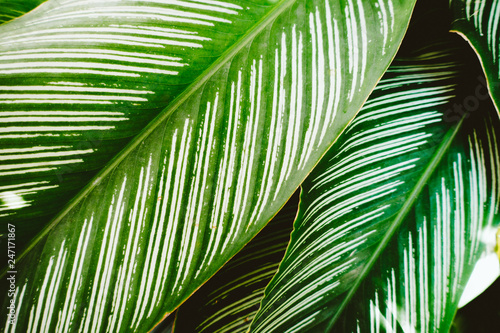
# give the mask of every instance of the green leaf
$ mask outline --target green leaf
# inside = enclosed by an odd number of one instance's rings
[[[47,0],[0,0],[0,24],[3,24],[25,14],[38,6]]]
[[[452,105],[475,90],[474,77],[465,75],[465,66],[458,61],[457,55],[467,53],[461,49],[438,46],[419,51],[412,57],[397,57],[359,114],[304,183],[298,217],[294,224],[291,242],[277,274],[266,289],[262,305],[252,324],[251,332],[315,332],[394,331],[445,332],[450,326],[461,292],[475,263],[483,249],[480,241],[483,228],[500,223],[498,212],[500,156],[497,143],[500,132],[498,121],[488,114],[493,108],[487,101],[466,120],[467,126],[455,125],[460,116],[454,113]]]
[[[179,308],[175,323],[175,332],[209,332],[213,333],[232,332],[246,332],[259,307],[265,288],[276,272],[288,244],[298,206],[298,192],[287,203],[272,221],[248,244],[215,275]]]
[[[500,15],[500,3],[496,0],[450,0],[450,5],[453,15],[453,20],[452,31],[457,32],[468,41],[476,52],[481,61],[481,64],[486,75],[487,82],[491,93],[492,98],[500,115],[500,51],[499,47],[500,43],[500,35],[498,31]],[[466,109],[475,107],[472,99],[463,104]]]
[[[18,317],[14,327],[9,322],[1,324],[8,331],[97,331],[128,332],[149,330],[165,316],[174,310],[250,240],[280,209],[358,110],[394,55],[404,34],[413,5],[411,1],[350,1],[344,2],[283,0],[273,5],[265,15],[188,87],[85,187],[19,257],[15,302]],[[197,9],[185,10],[182,15],[195,15]],[[2,318],[6,318],[7,303],[3,303]],[[113,131],[101,131],[101,136],[112,135]],[[205,56],[210,50],[202,48]]]
[[[366,327],[412,328],[420,332],[449,332],[454,317],[464,288],[476,263],[486,251],[485,239],[493,230],[493,236],[500,223],[498,181],[500,166],[500,151],[497,143],[500,132],[500,124],[492,106],[491,112],[482,119],[474,118],[468,119],[460,136],[454,142],[424,189],[423,194],[418,198],[412,211],[401,228],[397,237],[391,240],[367,279],[360,287],[347,308],[337,327]],[[351,315],[357,310],[358,315]]]
[[[202,1],[60,1],[51,0],[27,15],[0,27],[0,220],[21,223],[23,237],[35,234],[115,155],[180,93],[262,18],[272,7],[261,3]]]

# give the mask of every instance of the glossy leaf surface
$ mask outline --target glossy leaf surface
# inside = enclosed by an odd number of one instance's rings
[[[17,326],[3,323],[7,331],[98,331],[125,332],[149,330],[166,315],[172,311],[248,242],[280,209],[360,107],[393,56],[407,26],[413,3],[408,1],[350,1],[344,2],[284,0],[274,5],[268,13],[174,101],[73,200],[30,245],[17,266],[19,284],[16,290]]]
[[[259,307],[265,288],[276,272],[287,247],[298,207],[298,192],[289,201],[271,222],[248,244],[215,275],[179,308],[175,323],[175,332],[205,332],[216,333],[229,332],[233,333],[246,332]]]
[[[454,59],[464,51],[432,48],[411,58],[397,58],[362,110],[303,185],[304,191],[290,246],[276,276],[267,288],[262,306],[252,324],[252,332],[314,332],[331,330],[340,332],[373,331],[384,330],[434,332],[448,328],[471,269],[481,251],[479,231],[489,224],[498,223],[499,183],[499,169],[497,140],[499,136],[498,125],[484,109],[470,115],[480,119],[472,130],[466,129],[456,132],[455,121],[461,117],[454,113],[452,105],[474,90],[473,78],[463,76],[464,66]],[[415,258],[420,252],[423,258]]]
[[[31,226],[23,231],[23,235],[35,233],[76,194],[130,139],[140,131],[181,92],[271,9],[260,2],[182,1],[59,1],[51,0],[30,13],[0,27],[0,220],[22,222]]]
[[[500,26],[500,2],[497,0],[477,0],[473,1],[467,0],[451,0],[450,5],[453,15],[453,30],[461,34],[473,47],[476,51],[481,61],[487,80],[491,95],[498,111],[500,111],[500,35],[498,30]],[[474,108],[473,100],[463,106],[466,108]]]
[[[458,307],[462,292],[478,259],[486,252],[486,239],[500,225],[499,202],[500,151],[498,145],[500,126],[495,111],[492,106],[490,112],[465,122],[463,129],[430,179],[398,233],[391,241],[356,294],[333,330],[354,331],[359,328],[380,330],[384,328],[400,331],[414,330],[421,332],[448,332]]]

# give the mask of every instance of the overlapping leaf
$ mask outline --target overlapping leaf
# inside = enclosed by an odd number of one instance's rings
[[[291,242],[278,273],[267,288],[262,305],[252,324],[252,332],[307,332],[330,331],[335,323],[334,331],[374,331],[383,330],[434,332],[448,329],[462,289],[481,249],[478,232],[490,224],[498,223],[499,185],[498,122],[492,123],[491,116],[477,111],[472,116],[480,118],[478,126],[457,132],[454,120],[460,118],[453,110],[453,105],[476,88],[465,90],[461,84],[475,81],[460,75],[465,67],[456,62],[454,54],[464,51],[432,49],[411,59],[397,59],[354,121],[305,182],[300,207]],[[404,220],[397,237],[393,235]],[[389,246],[382,255],[382,249],[390,241]],[[453,149],[446,151],[453,141]],[[366,276],[367,282],[360,286]]]
[[[0,24],[3,24],[25,14],[35,8],[46,0],[0,0]]]
[[[175,323],[175,332],[208,332],[213,333],[232,332],[246,332],[259,307],[265,288],[276,272],[287,247],[298,207],[298,192],[289,201],[271,222],[248,244],[199,290],[181,306],[178,311]]]
[[[282,206],[360,107],[395,52],[406,28],[413,3],[406,1],[348,1],[344,2],[284,0],[278,3],[203,75],[189,87],[92,181],[28,248],[17,266],[18,274],[15,300],[18,316],[16,324],[2,323],[6,331],[99,331],[126,332],[147,330],[173,310],[206,280],[260,230]]]
[[[500,2],[497,0],[453,0],[449,2],[454,16],[453,25],[453,30],[459,33],[469,41],[480,57],[483,68],[484,69],[493,100],[500,113],[500,32],[498,31],[500,24]],[[474,100],[468,100],[463,106],[465,110],[476,108]]]
[[[334,329],[353,331],[358,328],[362,329],[412,330],[423,332],[449,332],[462,292],[477,261],[486,250],[486,239],[493,237],[500,223],[499,202],[500,151],[498,145],[498,138],[500,134],[500,124],[493,109],[482,119],[469,119],[429,181],[398,234],[388,245],[365,282],[360,287]]]
[[[136,134],[221,55],[271,9],[261,2],[224,1],[59,1],[51,0],[25,16],[0,27],[0,217],[2,221],[22,221],[31,227],[22,230],[23,236],[35,233],[79,190]]]

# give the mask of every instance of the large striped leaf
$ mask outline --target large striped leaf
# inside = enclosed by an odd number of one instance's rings
[[[199,290],[181,306],[177,312],[175,323],[175,332],[221,333],[226,332],[231,333],[246,332],[259,307],[265,288],[276,272],[287,247],[298,207],[298,192],[287,203],[283,208],[264,229]]]
[[[499,185],[500,158],[497,143],[500,132],[498,121],[493,121],[488,113],[489,104],[483,105],[479,118],[469,127],[459,129],[454,122],[453,104],[474,89],[474,77],[464,76],[464,66],[456,61],[456,54],[465,53],[459,49],[443,51],[441,47],[430,49],[411,58],[397,58],[362,110],[306,181],[290,245],[277,273],[266,290],[262,305],[252,324],[252,332],[328,332],[382,331],[427,332],[447,332],[469,274],[482,250],[480,233],[499,223]]]
[[[182,302],[257,233],[284,204],[360,107],[393,56],[406,28],[413,5],[411,1],[359,1],[333,2],[317,0],[300,1],[284,0],[271,5],[270,10],[152,122],[72,201],[30,245],[20,257],[14,303],[18,312],[16,324],[2,323],[6,331],[99,331],[147,331]],[[133,15],[130,8],[117,2],[116,17]],[[60,20],[59,16],[48,19],[36,18],[44,24]],[[202,47],[198,57],[215,52]],[[57,141],[57,137],[40,137],[40,140]],[[6,306],[2,306],[2,321],[6,318]],[[114,131],[99,131],[102,138]],[[70,10],[73,4],[67,3],[63,10]],[[90,129],[88,123],[78,129]],[[28,71],[19,69],[21,77]]]
[[[56,213],[136,134],[221,55],[272,8],[259,2],[185,1],[134,1],[130,0],[110,1],[62,1],[50,0],[29,14],[0,27],[0,220],[23,222],[19,235],[25,237],[37,232]]]
[[[401,228],[397,237],[391,240],[367,279],[359,288],[334,330],[354,331],[358,329],[380,330],[384,327],[389,330],[428,332],[448,332],[458,307],[462,292],[477,261],[487,252],[488,240],[494,238],[500,222],[499,203],[500,150],[498,144],[500,125],[493,107],[482,112],[484,116],[468,121],[427,184]]]
[[[500,115],[500,34],[499,30],[500,24],[500,1],[496,0],[450,0],[450,6],[452,10],[454,18],[453,23],[453,31],[457,32],[470,42],[480,58],[487,80],[484,80],[482,84],[478,86],[476,91],[463,104],[462,109],[464,112],[477,110],[477,99],[486,99],[486,93],[483,87],[487,84],[491,92],[492,98]]]

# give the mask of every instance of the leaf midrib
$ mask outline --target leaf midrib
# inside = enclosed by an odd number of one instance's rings
[[[216,60],[204,71],[157,116],[116,155],[112,158],[100,172],[92,178],[89,182],[52,220],[30,243],[24,251],[17,257],[17,262],[21,261],[60,221],[81,201],[117,166],[145,139],[157,128],[176,110],[190,97],[210,79],[215,73],[225,65],[230,62],[235,55],[246,46],[250,44],[257,35],[270,25],[274,23],[275,19],[294,4],[297,0],[281,0],[258,21],[239,39],[232,45]],[[4,277],[7,272],[7,267],[0,272],[0,277]]]
[[[372,268],[402,223],[403,220],[410,211],[419,195],[441,161],[443,157],[456,137],[467,115],[465,114],[457,124],[448,130],[439,147],[431,159],[427,167],[424,171],[391,224],[382,239],[364,267],[347,295],[343,300],[338,310],[328,324],[325,332],[332,332],[333,327],[348,305],[362,283],[370,272]]]

